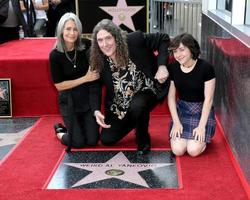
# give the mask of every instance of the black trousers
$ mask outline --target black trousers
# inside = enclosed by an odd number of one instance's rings
[[[125,116],[122,120],[118,119],[116,115],[115,115],[110,111],[105,112],[105,122],[111,125],[111,127],[106,129],[103,128],[101,132],[101,142],[105,145],[112,145],[116,143],[126,136],[129,132],[135,128],[136,132],[136,141],[138,148],[142,148],[146,145],[150,145],[150,136],[148,131],[150,116],[150,111],[157,105],[157,100],[156,96],[153,92],[149,91],[145,91],[137,93],[132,100],[129,108]]]
[[[93,115],[89,106],[85,105],[81,105],[81,99],[76,99],[73,102],[73,93],[70,89],[69,91],[63,91],[59,93],[58,100],[60,111],[66,127],[69,133],[64,134],[61,140],[62,144],[72,147],[77,148],[81,148],[87,146],[95,146],[99,139],[99,126],[96,121],[95,117]],[[80,90],[77,92],[81,92]]]
[[[48,20],[46,26],[46,37],[55,37],[56,33],[56,29],[58,21],[59,21],[61,16],[59,16],[59,15],[55,9],[54,10],[50,4],[48,11],[47,10],[47,14]]]
[[[64,123],[69,132],[69,133],[64,134],[61,141],[62,143],[63,144],[68,146],[71,136],[71,143],[72,147],[79,148],[81,148],[87,146],[95,146],[97,143],[99,139],[99,127],[91,111],[90,110],[88,111],[68,116],[63,116]],[[70,128],[67,127],[72,127]]]

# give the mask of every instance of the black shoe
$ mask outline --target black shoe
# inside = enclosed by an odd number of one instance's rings
[[[143,147],[138,147],[137,150],[137,154],[140,155],[144,155],[149,153],[151,148],[150,145],[146,145]]]
[[[62,133],[66,133],[67,131],[66,127],[65,127],[60,123],[56,123],[54,126],[55,134]]]

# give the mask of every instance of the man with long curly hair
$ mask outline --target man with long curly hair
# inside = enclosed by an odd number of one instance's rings
[[[92,68],[100,72],[100,77],[106,88],[105,109],[105,117],[98,109],[94,113],[97,123],[102,127],[101,134],[101,142],[105,145],[112,145],[118,142],[132,130],[135,129],[136,140],[137,144],[137,150],[139,154],[144,154],[150,151],[151,146],[150,141],[150,135],[148,131],[150,112],[157,104],[161,100],[167,95],[169,83],[168,78],[168,71],[166,67],[168,59],[168,48],[170,40],[168,35],[159,33],[151,34],[147,34],[140,31],[136,31],[128,34],[123,31],[110,20],[104,19],[97,24],[93,29],[91,50],[90,57],[90,64]],[[157,50],[157,57],[155,53]]]

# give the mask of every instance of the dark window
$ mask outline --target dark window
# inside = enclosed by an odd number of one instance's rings
[[[250,26],[250,0],[246,0],[246,5],[245,20],[245,24]]]
[[[232,0],[226,0],[225,3],[225,10],[232,12]]]

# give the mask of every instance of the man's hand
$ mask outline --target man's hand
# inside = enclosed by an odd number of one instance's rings
[[[169,76],[169,73],[165,65],[160,65],[158,68],[157,73],[156,73],[154,78],[158,80],[158,82],[162,84],[163,83],[166,81]]]
[[[112,126],[105,123],[105,116],[98,110],[97,109],[94,113],[94,115],[96,118],[96,122],[103,128],[109,128]]]

